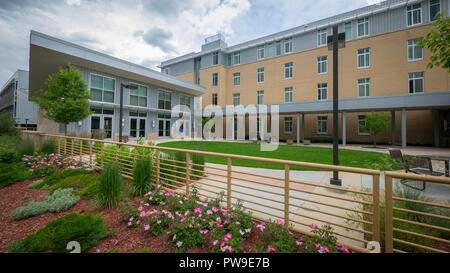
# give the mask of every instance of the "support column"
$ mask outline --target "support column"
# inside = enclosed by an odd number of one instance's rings
[[[439,112],[436,110],[431,112],[433,112],[434,134],[434,145],[435,147],[439,147],[440,146],[439,139],[440,141],[440,136],[439,123],[440,125],[439,116]]]
[[[406,110],[404,107],[402,110],[401,120],[402,128],[402,148],[405,148],[407,145],[406,125]]]
[[[391,112],[391,144],[394,145],[395,145],[395,135],[396,131],[395,116],[395,110],[394,110],[392,111]]]
[[[342,111],[342,145],[345,146],[346,146],[346,112],[344,111]]]
[[[301,127],[301,140],[304,144],[305,134],[305,115],[303,112],[302,116]]]
[[[300,113],[297,113],[297,144],[300,144]]]

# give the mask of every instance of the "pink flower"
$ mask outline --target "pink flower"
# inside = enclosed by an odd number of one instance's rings
[[[198,231],[202,234],[207,234],[208,232],[208,230],[206,229]]]
[[[251,232],[251,228],[247,228],[249,229],[245,229],[245,232],[250,233]]]
[[[276,248],[273,246],[269,246],[268,248],[270,252],[276,252]]]
[[[218,241],[219,240],[215,240],[213,243],[213,245],[217,245]]]
[[[184,222],[186,219],[183,217],[180,221],[180,223]]]
[[[297,241],[296,240],[296,245],[299,246],[303,245],[303,242]]]
[[[317,243],[313,245],[317,248],[315,249],[320,249],[321,246],[320,243]]]
[[[228,233],[227,233],[224,238],[225,241],[228,241],[232,238],[232,234]]]
[[[281,220],[277,220],[277,224],[279,225],[283,225],[283,221]]]
[[[328,254],[330,251],[327,246],[324,246],[323,248]]]
[[[150,229],[150,225],[145,225],[144,228],[145,232],[146,231]]]
[[[176,243],[177,247],[181,247],[183,243],[182,241],[179,241]]]
[[[218,211],[216,207],[215,208],[213,205],[212,210],[214,213]]]
[[[317,228],[317,226],[313,224],[311,225],[311,229],[313,229],[313,230]]]

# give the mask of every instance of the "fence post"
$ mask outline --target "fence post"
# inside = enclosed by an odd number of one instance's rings
[[[64,155],[66,155],[67,151],[67,138],[64,138]]]
[[[80,162],[83,162],[82,156],[83,150],[83,140],[80,140],[80,149],[79,147],[80,151],[79,149],[80,153],[79,151]]]
[[[392,216],[393,211],[392,190],[392,177],[388,175],[385,175],[385,252],[388,253],[392,253],[393,251],[393,214]]]
[[[186,153],[186,195],[190,194],[189,193],[189,188],[190,184],[189,186],[190,180],[190,153]]]
[[[290,172],[290,168],[288,164],[285,164],[285,180],[284,191],[284,214],[285,226],[288,227],[289,225],[289,192],[290,192],[289,188]]]
[[[379,177],[381,177],[377,174],[378,175],[373,175],[373,187],[372,191],[373,197],[373,211],[372,228],[373,236],[372,240],[375,241],[380,242],[380,200]]]
[[[103,169],[104,165],[104,142],[101,142],[101,169]]]
[[[119,145],[116,144],[115,155],[115,159],[117,164],[119,157]]]
[[[231,184],[232,180],[231,176],[232,168],[232,160],[229,156],[227,159],[227,209],[231,210]]]
[[[61,154],[61,140],[58,136],[57,138],[57,153],[60,154]]]
[[[134,157],[133,161],[134,159],[134,164],[136,164],[137,158],[137,147],[134,147]]]
[[[74,140],[75,139],[71,138],[71,156],[72,160],[74,156]]]
[[[156,153],[156,184],[159,185],[160,181],[160,150],[158,149]]]

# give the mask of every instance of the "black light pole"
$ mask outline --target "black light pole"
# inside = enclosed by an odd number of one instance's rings
[[[339,142],[338,129],[339,124],[338,119],[338,49],[345,47],[345,33],[338,33],[338,25],[333,25],[333,35],[330,37],[328,37],[329,50],[332,43],[333,59],[333,164],[337,166],[338,164],[339,166],[338,147]],[[338,171],[333,171],[333,176],[330,180],[330,184],[338,186],[342,186],[342,181],[339,177]]]
[[[119,142],[122,142],[122,136],[123,124],[122,126],[123,120],[123,88],[128,88],[126,89],[135,90],[139,88],[135,85],[126,85],[122,83],[121,82],[120,97],[120,103],[119,128]]]

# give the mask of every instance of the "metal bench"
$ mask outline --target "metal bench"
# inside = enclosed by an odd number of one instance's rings
[[[332,142],[333,140],[332,136],[328,134],[313,134],[311,138],[311,142]]]

